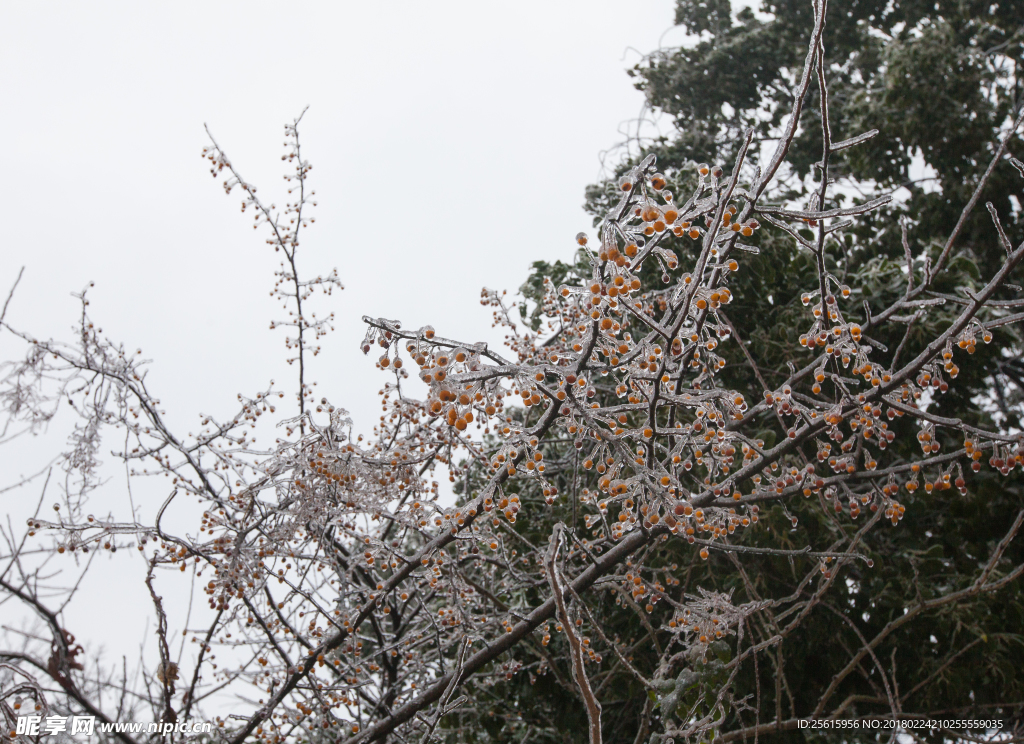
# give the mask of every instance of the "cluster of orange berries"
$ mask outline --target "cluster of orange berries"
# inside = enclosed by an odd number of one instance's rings
[[[703,311],[707,309],[715,310],[724,305],[729,304],[732,300],[732,294],[730,290],[724,286],[720,288],[699,288],[694,293],[694,301],[693,306],[695,310],[692,315],[700,314],[696,311]]]
[[[442,418],[448,425],[459,431],[464,431],[476,418],[474,409],[489,417],[495,415],[503,406],[501,399],[505,393],[495,385],[490,386],[480,383],[461,383],[453,376],[462,371],[471,372],[480,368],[479,354],[469,349],[459,348],[452,350],[435,347],[427,344],[410,341],[407,345],[407,350],[421,369],[419,377],[430,386],[430,397],[425,407],[430,416]],[[526,405],[534,405],[542,402],[539,395],[526,394]],[[422,332],[425,338],[433,338],[433,329]]]
[[[765,404],[774,407],[781,415],[789,415],[798,413],[802,410],[800,404],[794,402],[792,396],[792,389],[790,385],[785,385],[777,391],[764,391]]]
[[[976,347],[976,339],[977,331],[980,330],[982,339],[985,344],[991,343],[994,335],[987,329],[972,323],[966,330],[962,332],[958,340],[958,345],[960,349],[966,350],[970,354],[974,354]]]
[[[677,237],[688,236],[692,239],[698,239],[703,233],[702,229],[692,224],[693,216],[687,219],[675,204],[674,195],[667,188],[667,180],[663,173],[654,173],[647,182],[651,190],[659,195],[665,203],[659,204],[652,198],[643,198],[633,206],[632,216],[640,221],[638,229],[647,238],[669,231]],[[748,237],[759,227],[758,221],[752,219],[742,223],[734,220],[738,210],[735,205],[729,205],[722,219],[722,225],[726,232],[733,232]],[[704,179],[710,174],[715,181],[722,175],[722,169],[716,165],[713,169],[703,163],[698,169],[700,176],[699,192],[705,188]],[[619,181],[620,190],[626,193],[627,197],[633,192],[634,186],[639,180],[635,174],[630,174]],[[638,244],[632,244],[627,247],[627,255],[631,258],[636,255]],[[706,217],[705,226],[710,227],[711,217]],[[610,254],[600,260],[616,260]]]
[[[1012,450],[1010,446],[998,446],[993,448],[993,453],[989,460],[989,464],[1003,475],[1006,475],[1018,465],[1024,468],[1024,442],[1013,447]],[[980,451],[972,447],[971,452],[972,456]],[[978,465],[977,457],[973,465]]]
[[[888,423],[880,419],[882,412],[881,408],[878,404],[870,403],[864,403],[860,414],[850,417],[849,424],[851,431],[856,432],[860,429],[864,438],[869,439],[874,438],[879,448],[884,449],[895,440],[895,433],[888,429]],[[889,419],[903,415],[902,411],[890,408],[886,414]]]
[[[653,611],[653,606],[661,597],[666,588],[657,581],[653,581],[650,586],[645,584],[639,569],[634,572],[633,570],[627,570],[624,576],[624,588],[631,594],[633,601],[639,601],[649,594],[650,596],[650,601],[647,612]]]
[[[546,468],[543,453],[540,448],[540,440],[534,436],[518,441],[508,441],[495,452],[491,459],[491,467],[496,472],[505,468],[509,476],[515,475],[518,467],[523,472],[533,475],[542,475]],[[553,498],[558,489],[544,481],[544,487],[545,491],[544,496]]]
[[[694,638],[692,645],[705,648],[713,641],[721,638],[726,634],[727,628],[718,617],[699,618],[695,621],[690,616],[690,610],[684,610],[683,617],[679,620],[673,619],[669,621],[669,628],[681,627],[688,634],[692,634]]]
[[[308,460],[309,469],[314,473],[330,482],[340,485],[357,480],[357,475],[351,468],[353,452],[355,448],[350,444],[344,446],[338,450],[325,454],[323,449],[318,450],[315,455]]]
[[[844,367],[849,367],[852,360],[856,359],[855,374],[859,374],[861,369],[868,364],[865,354],[871,349],[861,347],[862,328],[856,323],[846,323],[839,308],[836,295],[827,291],[823,303],[815,301],[811,310],[814,320],[811,329],[799,337],[799,344],[809,350],[821,348],[826,352],[816,373],[812,391],[816,394],[821,393],[821,384],[825,379],[824,366],[830,357],[840,358]],[[804,306],[810,305],[821,294],[816,291],[802,294],[801,301]],[[848,298],[852,290],[844,284],[837,287],[839,294],[844,298]],[[828,325],[822,309],[824,304]],[[826,284],[833,283],[830,277]]]
[[[515,524],[518,512],[522,509],[522,504],[518,495],[513,493],[508,496],[500,495],[496,502],[492,496],[486,496],[483,501],[483,507],[486,512],[490,512],[497,508],[505,517],[508,522]],[[496,549],[496,545],[491,542],[492,550]]]
[[[820,346],[825,349],[828,355],[844,357],[844,367],[850,363],[849,354],[857,349],[856,345],[842,343],[846,337],[855,342],[859,342],[862,335],[862,329],[857,323],[832,326],[831,331],[819,330],[815,333],[809,333],[801,334],[799,338],[800,345],[810,350]]]
[[[948,490],[954,486],[959,490],[962,495],[966,495],[966,483],[957,464],[958,475],[954,482],[951,471],[942,472],[934,481],[925,480],[924,489],[926,493]],[[918,479],[921,473],[921,466],[918,462],[911,465],[912,477],[903,485],[910,494],[916,492],[919,487]],[[887,496],[895,495],[899,488],[892,479],[889,484],[883,488],[883,494]]]
[[[933,453],[937,453],[941,447],[940,443],[935,437],[935,428],[933,424],[929,423],[925,423],[921,428],[917,435],[922,451],[926,455]]]
[[[689,502],[653,498],[635,479],[627,481],[606,476],[599,480],[600,491],[583,490],[579,500],[583,503],[595,502],[600,516],[608,515],[611,505],[618,504],[619,510],[616,519],[611,522],[611,538],[618,541],[626,532],[635,528],[638,523],[648,530],[662,523],[674,534],[685,536],[692,545],[699,533],[713,540],[734,533],[736,529],[758,522],[758,508],[755,504],[748,507],[747,514],[739,514],[735,508],[707,507],[695,509]],[[728,496],[730,492],[735,501],[743,495],[729,487],[715,486],[719,497]],[[664,488],[673,481],[665,475],[660,482]],[[675,493],[675,488],[668,488],[670,492]],[[602,497],[602,491],[608,495]]]
[[[688,595],[686,605],[669,620],[668,627],[684,637],[686,645],[702,657],[711,643],[733,633],[732,629],[746,612],[746,608],[733,606],[729,595],[717,592],[709,592],[700,587],[698,596]]]
[[[892,525],[895,526],[903,517],[906,510],[905,506],[894,500],[891,500],[886,506],[884,513],[885,517],[891,520]]]

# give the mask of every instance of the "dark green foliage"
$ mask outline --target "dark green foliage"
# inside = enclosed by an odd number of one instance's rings
[[[834,141],[879,129],[878,137],[835,155],[829,172],[849,198],[866,199],[893,192],[896,198],[890,206],[860,219],[829,248],[830,268],[876,310],[887,305],[906,288],[900,222],[904,218],[918,275],[929,258],[934,263],[1006,128],[1024,103],[1024,84],[1019,77],[1024,60],[1024,4],[1017,2],[855,2],[830,5],[824,37]],[[675,19],[693,32],[705,32],[694,47],[653,54],[631,71],[654,110],[672,116],[676,131],[643,152],[655,152],[660,166],[684,194],[696,162],[718,162],[729,166],[745,128],[755,128],[755,141],[776,135],[791,107],[789,84],[802,66],[813,21],[810,2],[766,3],[762,12],[775,16],[766,22],[745,8],[730,20],[726,2],[700,3],[679,0]],[[772,351],[788,352],[799,329],[790,310],[814,269],[788,236],[768,230],[758,232],[761,257],[739,276],[731,315],[759,319],[757,332],[748,334],[752,353],[766,374],[786,369]],[[972,359],[967,379],[958,382],[956,404],[945,409],[975,415],[968,398],[997,388],[1009,397],[1001,415],[1014,424],[1021,390],[1006,377],[990,379],[994,373],[1018,375],[1016,331],[1003,331],[987,352]],[[950,293],[984,284],[1000,264],[1004,253],[986,209],[978,208],[971,214],[956,243],[956,259],[941,290]],[[768,201],[805,201],[821,155],[821,131],[817,92],[813,85],[804,104],[800,131],[788,158],[794,168],[782,191],[768,195]],[[1024,215],[1012,195],[1020,193],[1020,175],[1005,161],[998,166],[979,203],[993,202],[1014,245],[1024,239]],[[615,198],[615,178],[588,188],[588,207],[596,218]],[[1024,149],[1020,133],[1012,138],[1007,150],[1020,155]],[[907,351],[927,333],[913,329]],[[878,339],[895,349],[900,339]]]
[[[826,246],[827,268],[853,288],[846,313],[864,305],[877,312],[904,294],[907,278],[900,224],[906,222],[916,281],[935,263],[1008,124],[1024,105],[1024,2],[895,2],[854,0],[831,5],[824,37],[834,142],[878,128],[877,138],[834,156],[831,171],[848,203],[894,192],[893,204],[857,221]],[[809,716],[831,681],[868,639],[896,620],[897,627],[845,678],[823,706],[826,715],[846,701],[839,716],[887,715],[890,707],[877,664],[896,682],[907,712],[1019,716],[1024,695],[1024,588],[1019,580],[995,594],[968,597],[916,614],[916,606],[970,588],[1024,501],[1024,484],[1018,471],[1004,478],[987,467],[979,474],[967,473],[967,496],[954,489],[900,493],[907,513],[897,528],[882,522],[866,533],[862,543],[874,566],[848,565],[807,618],[787,634],[781,646],[744,662],[735,693],[748,705],[730,708],[722,732],[753,725],[757,706],[760,723]],[[803,62],[814,17],[809,1],[765,3],[766,21],[745,9],[734,15],[727,0],[678,0],[675,21],[700,38],[693,47],[654,54],[630,71],[654,110],[672,119],[673,133],[649,146],[677,195],[688,193],[696,162],[731,164],[744,130],[753,127],[756,141],[776,137],[792,106],[788,91]],[[813,260],[789,235],[765,225],[750,241],[760,249],[730,281],[734,299],[727,311],[758,373],[733,341],[718,348],[730,363],[719,378],[738,389],[773,387],[812,358],[796,344],[807,323],[799,295],[817,283]],[[680,581],[675,596],[701,588],[732,592],[736,603],[815,592],[817,585],[798,583],[816,564],[813,560],[715,553],[706,562],[681,541],[670,541],[645,560]],[[985,426],[1020,427],[1021,335],[1011,326],[997,330],[994,342],[958,359],[960,376],[931,411]],[[531,741],[585,742],[585,714],[570,684],[559,683],[549,671],[528,683],[521,674],[492,688],[497,722],[480,741],[510,741],[529,729]],[[992,201],[1013,244],[1024,240],[1024,215],[1010,194],[1021,194],[1019,173],[1001,162],[957,240],[939,291],[953,296],[986,283],[1005,255],[984,204]],[[737,647],[731,637],[719,660],[675,666],[671,684],[651,695],[620,665],[603,684],[605,741],[633,741],[647,709],[653,730],[698,688],[722,684],[718,668]],[[742,533],[740,545],[823,550],[861,527],[870,514],[855,522],[815,496],[766,509],[759,528]],[[761,201],[807,203],[822,145],[817,89],[812,85],[789,161],[793,166],[781,189]],[[652,676],[659,654],[633,609],[615,603],[615,591],[593,591],[586,600],[610,636],[618,634],[641,672]],[[901,333],[874,338],[888,349],[876,360],[888,364],[900,343],[908,360],[951,321],[955,304]],[[586,281],[585,265],[538,263],[522,290],[526,300],[539,301],[545,275],[557,284]],[[590,213],[601,216],[617,199],[616,179],[632,162],[586,192]],[[895,419],[896,450],[909,460],[919,455],[911,421]],[[765,640],[780,631],[759,614],[747,629],[744,645]],[[1024,561],[1020,537],[1006,551],[995,575]],[[700,247],[681,237],[672,244],[684,270]],[[760,735],[775,741],[803,741],[829,737],[793,730]],[[557,637],[550,648],[563,682],[570,677]],[[571,504],[558,501],[547,517],[572,522]],[[650,619],[653,628],[668,620],[671,611],[659,605]],[[530,521],[530,539],[542,540],[550,526]],[[645,287],[660,283],[660,268],[646,266]],[[887,734],[850,734],[848,741],[887,740]],[[778,426],[766,417],[764,439],[773,440]],[[1019,133],[1007,149],[1020,157],[1024,149]],[[525,665],[538,656],[526,647],[517,652]],[[963,445],[947,437],[943,452]],[[608,651],[602,669],[615,666]],[[540,315],[525,313],[539,327]]]

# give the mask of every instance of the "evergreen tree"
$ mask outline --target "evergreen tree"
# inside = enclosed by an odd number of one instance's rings
[[[877,129],[878,136],[833,156],[829,174],[840,187],[833,208],[892,194],[894,201],[858,222],[825,249],[829,269],[861,293],[866,314],[886,307],[907,289],[907,256],[917,277],[937,264],[952,233],[946,278],[931,297],[946,300],[949,310],[908,326],[906,336],[878,336],[886,357],[915,354],[949,322],[965,297],[996,270],[1005,255],[986,209],[974,209],[955,230],[981,176],[1024,106],[1024,5],[1012,2],[890,2],[858,0],[830,7],[824,36],[833,142]],[[1024,598],[1019,580],[994,597],[971,596],[979,565],[1003,536],[1008,518],[1024,505],[1021,478],[984,473],[972,477],[966,494],[929,483],[906,497],[907,516],[897,533],[879,528],[863,536],[874,565],[850,568],[800,624],[768,614],[746,630],[760,643],[782,634],[784,640],[736,681],[737,698],[749,697],[728,712],[722,738],[760,721],[762,738],[800,741],[828,735],[796,731],[798,717],[836,712],[841,716],[887,715],[895,697],[909,713],[1017,716],[1024,691]],[[810,4],[797,0],[734,12],[729,0],[677,0],[676,21],[698,40],[693,45],[653,53],[629,71],[661,122],[671,121],[670,135],[626,143],[627,154],[608,179],[587,189],[587,207],[597,221],[618,198],[618,178],[651,153],[675,193],[690,193],[700,164],[731,165],[748,129],[754,129],[754,144],[772,145],[794,104],[789,91],[804,62],[814,14]],[[813,283],[815,261],[797,240],[814,238],[810,229],[795,235],[767,224],[749,242],[761,252],[733,283],[735,301],[727,313],[755,329],[725,351],[729,363],[722,379],[770,390],[811,359],[792,358],[793,341],[803,330],[801,288]],[[1010,430],[1020,427],[1022,385],[1021,337],[1006,325],[961,374],[956,392],[936,397],[930,410],[942,416]],[[728,652],[723,645],[720,659],[697,671],[686,667],[673,685],[651,693],[619,662],[604,680],[606,741],[656,740],[660,722],[723,683]],[[667,575],[680,578],[679,594],[709,589],[733,592],[735,602],[813,591],[800,585],[801,563],[772,556],[713,554],[707,563],[677,544],[661,558]],[[571,687],[552,676],[505,690],[515,704],[498,707],[530,727],[535,741],[586,741],[585,714]],[[772,507],[765,529],[745,533],[740,542],[751,547],[825,546],[843,532],[814,498]],[[809,88],[786,174],[768,200],[800,207],[812,205],[822,148],[821,116],[814,87]],[[658,656],[658,634],[611,592],[590,609],[617,630],[638,673],[651,676]],[[1007,162],[998,163],[979,197],[1004,216],[1002,227],[1016,245],[1024,235],[1016,172]],[[544,281],[573,283],[588,276],[589,265],[538,262],[523,289],[523,312],[539,328]],[[701,248],[683,237],[672,244],[685,266]],[[872,741],[888,732],[846,732],[846,740]],[[644,286],[660,285],[660,269],[648,266]],[[1024,150],[1019,132],[1006,142],[1010,153]],[[772,445],[777,428],[765,421],[764,439]]]

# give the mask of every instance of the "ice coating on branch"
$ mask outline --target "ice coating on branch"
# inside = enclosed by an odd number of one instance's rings
[[[247,707],[244,719],[222,720],[230,741],[278,744],[292,735],[420,740],[455,731],[462,711],[480,715],[519,674],[534,684],[546,676],[586,700],[592,731],[602,688],[590,680],[622,669],[657,701],[664,737],[711,737],[729,709],[750,710],[730,687],[742,662],[782,641],[773,610],[797,619],[854,560],[873,565],[860,551],[861,535],[884,517],[895,526],[908,510],[899,495],[968,488],[965,476],[987,464],[1004,475],[1024,462],[1019,436],[977,428],[929,411],[928,398],[951,388],[963,360],[1023,303],[991,299],[1024,254],[1010,245],[1004,267],[986,284],[953,295],[936,292],[932,280],[945,258],[919,272],[907,242],[906,293],[872,316],[861,287],[849,287],[826,259],[828,240],[887,199],[834,208],[825,173],[819,191],[799,204],[765,205],[763,191],[786,156],[820,47],[822,3],[793,115],[765,168],[748,163],[749,132],[733,164],[703,163],[661,172],[650,154],[610,185],[616,201],[594,234],[576,234],[573,261],[540,277],[518,315],[506,292],[484,289],[480,299],[506,334],[507,350],[445,337],[433,328],[368,317],[361,349],[383,374],[380,417],[370,433],[356,434],[346,412],[306,382],[306,366],[332,322],[312,313],[313,292],[341,287],[335,274],[302,280],[296,255],[314,193],[305,191],[310,166],[298,146],[298,120],[286,127],[289,195],[283,211],[260,200],[216,143],[203,152],[229,194],[236,188],[283,260],[271,293],[286,306],[288,361],[297,372],[293,406],[279,385],[238,397],[236,413],[203,417],[196,433],[175,432],[146,383],[146,366],[135,354],[99,335],[84,307],[75,345],[32,340],[24,361],[9,366],[0,399],[11,418],[32,430],[45,426],[66,396],[82,417],[59,464],[67,476],[53,518],[30,517],[26,537],[55,536],[55,553],[75,559],[93,551],[133,547],[147,557],[148,580],[185,575],[207,599],[213,623],[205,634],[190,628],[197,671],[186,698],[154,701],[186,711],[206,691],[228,686]],[[749,319],[734,314],[744,270],[783,239],[813,261],[813,277],[797,296],[773,298],[803,323],[789,372],[761,371],[746,334]],[[154,521],[97,516],[84,509],[97,480],[101,430],[115,426],[129,477],[162,475],[169,487]],[[732,590],[711,589],[728,579],[756,592],[742,565],[751,553],[793,562],[793,595],[735,604]],[[793,503],[805,500],[840,538],[826,550],[790,544]],[[943,307],[945,318],[913,355],[877,341],[880,326],[922,324]],[[59,628],[52,647],[55,680],[68,680],[80,648]],[[197,533],[171,531],[165,511],[197,505]],[[893,453],[897,426],[913,422],[920,458]],[[214,648],[248,659],[238,670],[210,666]],[[263,421],[274,421],[272,445],[256,447],[255,432]],[[633,652],[654,647],[656,663],[638,669]],[[171,663],[163,650],[157,680],[167,687]],[[770,540],[746,539],[770,525]],[[710,586],[689,583],[698,570]]]

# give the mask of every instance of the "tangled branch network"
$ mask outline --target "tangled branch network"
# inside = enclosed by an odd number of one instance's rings
[[[825,3],[820,1],[792,109],[772,154],[755,166],[748,132],[731,166],[694,164],[688,193],[675,194],[650,155],[619,180],[619,198],[592,239],[581,232],[575,247],[588,274],[560,285],[546,279],[538,331],[514,322],[504,294],[485,290],[481,299],[508,333],[508,352],[442,337],[430,325],[409,331],[396,321],[367,317],[363,349],[390,378],[382,390],[383,417],[371,438],[353,437],[345,411],[313,393],[307,366],[334,317],[318,320],[309,308],[315,291],[341,288],[336,275],[299,280],[299,233],[313,222],[297,120],[286,128],[289,200],[283,210],[262,202],[215,141],[204,153],[228,193],[243,192],[243,206],[283,258],[273,293],[287,309],[289,362],[297,368],[297,416],[281,419],[286,433],[271,449],[256,449],[250,431],[276,413],[286,393],[273,386],[246,399],[231,419],[204,416],[201,433],[183,437],[167,424],[137,356],[104,338],[83,309],[78,344],[67,346],[30,338],[26,360],[8,368],[2,399],[11,419],[37,429],[52,418],[57,400],[74,400],[82,418],[62,465],[71,473],[58,519],[30,518],[27,532],[57,535],[54,551],[75,556],[134,545],[144,557],[160,634],[160,668],[133,700],[162,721],[190,718],[227,692],[238,696],[237,712],[217,717],[223,740],[280,742],[320,735],[343,741],[427,741],[474,712],[489,687],[522,673],[555,675],[585,706],[591,742],[600,741],[604,671],[610,663],[662,697],[661,737],[696,738],[720,727],[727,709],[755,710],[730,687],[740,668],[793,632],[852,561],[871,562],[858,549],[864,534],[884,519],[896,526],[905,513],[901,491],[961,489],[985,461],[1004,475],[1024,462],[1021,438],[928,413],[927,402],[953,385],[961,363],[996,327],[1024,320],[1023,301],[995,300],[1024,254],[1006,240],[994,210],[994,238],[1005,243],[1006,262],[982,287],[960,296],[933,291],[996,163],[1004,159],[1008,132],[934,264],[914,258],[907,242],[906,292],[887,309],[860,317],[852,299],[861,295],[826,266],[827,243],[889,198],[840,207],[830,187],[830,158],[877,132],[834,143],[828,115],[823,42]],[[815,261],[817,282],[802,295],[806,323],[788,380],[735,390],[721,382],[725,347],[734,343],[757,372],[742,337],[743,319],[727,317],[735,278],[758,247],[746,241],[768,225],[788,235]],[[0,701],[11,724],[14,698],[49,706],[34,677],[43,674],[59,682],[65,711],[85,708],[109,719],[117,679],[80,675],[79,651],[52,601],[55,589],[25,540],[11,532],[0,588],[44,618],[53,642],[4,652],[4,668],[25,676]],[[815,563],[793,596],[736,604],[726,591],[679,594],[676,566],[662,562],[664,547],[683,543],[705,560],[714,550],[731,554],[739,567],[748,552],[811,558]],[[95,487],[99,429],[117,428],[129,442],[119,454],[135,476],[167,474],[173,488],[151,523],[88,516],[86,504]],[[742,534],[757,529],[761,508],[815,498],[834,521],[866,518],[825,549],[743,546]],[[762,200],[782,167],[813,84],[820,92],[823,149],[813,199],[804,210]],[[153,586],[178,572],[197,576],[210,611],[183,630],[194,639],[189,659],[172,658],[173,624]],[[653,673],[637,670],[627,649],[591,611],[589,596],[605,590],[631,613],[660,656]],[[930,312],[956,306],[955,319],[910,359],[873,339],[884,326],[919,326]],[[684,669],[708,669],[724,642],[733,644],[718,684],[687,704]],[[970,592],[992,592],[1018,577],[1024,568],[992,573],[1022,523],[1019,515]],[[197,537],[162,528],[164,512],[187,497],[203,506]],[[914,420],[922,456],[912,461],[890,455],[898,419]],[[877,643],[869,639],[817,705],[816,715],[829,714],[832,693]],[[771,611],[773,634],[744,646],[752,616]],[[458,502],[444,507],[437,472],[458,485]],[[962,447],[940,454],[939,431],[962,436]],[[416,399],[409,369],[415,369],[427,392]],[[214,665],[214,647],[234,662]],[[540,537],[525,528],[532,522],[546,525]],[[757,734],[758,722],[735,735]]]

